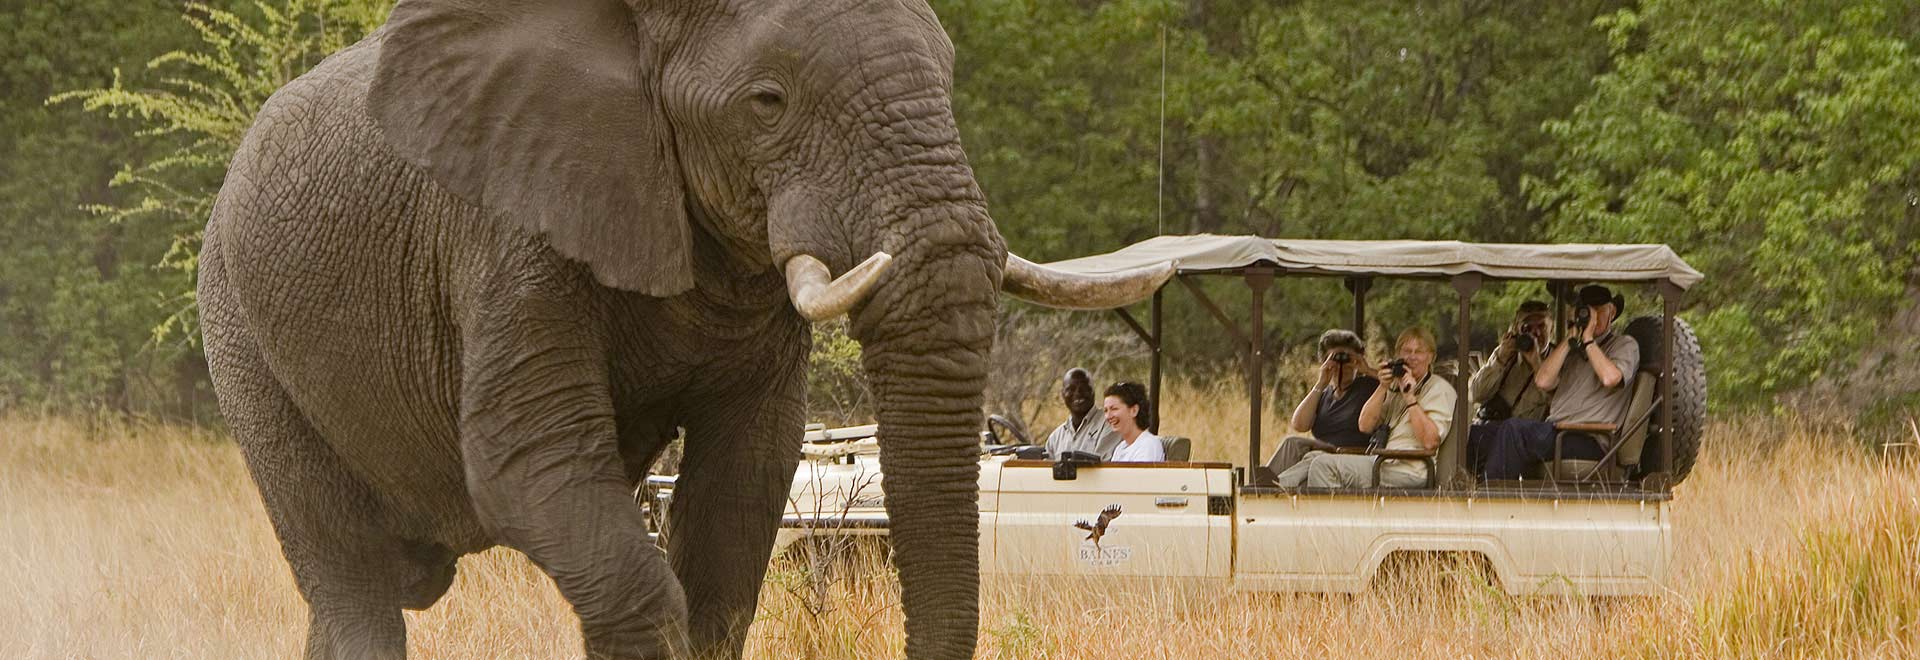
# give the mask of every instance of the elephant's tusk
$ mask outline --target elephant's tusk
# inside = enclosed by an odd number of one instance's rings
[[[836,279],[831,279],[829,268],[818,259],[806,254],[799,254],[789,259],[784,267],[790,298],[796,310],[812,322],[821,322],[847,313],[855,305],[862,301],[891,263],[892,256],[884,252],[878,252]]]
[[[1133,303],[1150,295],[1175,273],[1175,265],[1171,262],[1134,268],[1107,274],[1087,275],[1065,272],[1036,264],[1009,252],[1003,276],[1003,288],[1005,292],[1018,298],[1044,306],[1067,309],[1088,310],[1108,309]]]

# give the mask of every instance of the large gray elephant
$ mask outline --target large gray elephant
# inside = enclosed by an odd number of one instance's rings
[[[308,657],[401,657],[405,651],[402,608],[428,608],[450,586],[458,556],[502,544],[526,553],[576,609],[589,657],[739,656],[795,465],[803,419],[807,321],[849,314],[878,403],[886,492],[912,657],[970,657],[977,627],[977,425],[999,289],[1062,307],[1100,306],[1163,282],[1165,268],[1076,280],[1007,255],[961,148],[950,106],[952,47],[923,0],[401,0],[387,26],[278,91],[261,112],[235,157],[206,233],[199,288],[208,356],[221,402],[310,612]],[[650,545],[631,494],[665,444],[684,428],[685,454],[673,512],[674,542],[665,554]]]

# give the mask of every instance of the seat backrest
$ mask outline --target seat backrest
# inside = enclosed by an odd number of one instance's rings
[[[1622,435],[1617,439],[1620,444],[1616,456],[1616,463],[1623,466],[1635,466],[1640,464],[1645,443],[1649,433],[1650,417],[1661,377],[1656,369],[1642,369],[1635,375],[1629,405],[1620,424]]]
[[[1186,462],[1190,460],[1191,444],[1189,438],[1177,436],[1160,436],[1165,456],[1164,460],[1168,462]]]

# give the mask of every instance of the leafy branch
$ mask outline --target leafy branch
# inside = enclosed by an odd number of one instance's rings
[[[186,4],[182,17],[200,37],[196,49],[170,51],[148,61],[147,69],[164,74],[151,89],[130,88],[117,68],[108,87],[68,91],[46,99],[49,105],[78,101],[86,111],[139,123],[138,139],[160,141],[173,147],[158,159],[124,165],[109,184],[135,191],[129,203],[83,205],[82,210],[116,223],[156,223],[172,240],[156,267],[176,271],[181,277],[164,279],[166,290],[154,291],[167,315],[151,332],[156,343],[174,335],[197,342],[197,303],[193,288],[205,222],[217,197],[226,167],[258,110],[274,92],[330,54],[349,45],[378,26],[391,8],[391,0],[288,0],[274,4],[263,0],[252,5],[258,14],[245,16],[196,2]]]

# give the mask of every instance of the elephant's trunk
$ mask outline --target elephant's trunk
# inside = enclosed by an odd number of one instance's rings
[[[894,269],[852,317],[852,333],[863,342],[863,364],[876,397],[885,500],[906,617],[908,658],[969,658],[974,652],[978,618],[979,535],[978,492],[981,410],[997,307],[1003,251],[982,206],[969,204],[910,214],[900,224],[928,223],[932,228],[910,234],[918,238],[879,247],[898,253]],[[971,224],[986,231],[954,231]]]
[[[986,351],[960,345],[929,351],[875,345],[868,347],[866,363],[877,395],[881,459],[886,478],[882,481],[906,618],[908,658],[971,658],[977,632],[979,514],[978,510],[979,440]]]

